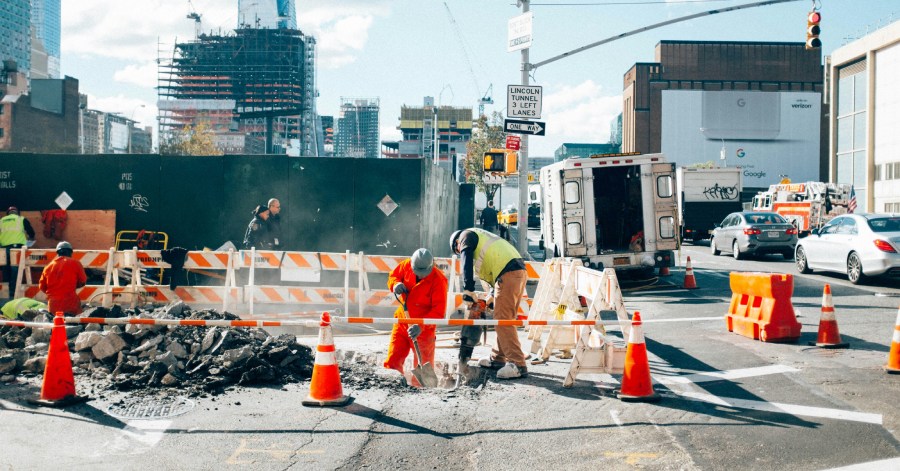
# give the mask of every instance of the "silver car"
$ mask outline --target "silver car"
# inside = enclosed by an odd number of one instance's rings
[[[839,273],[846,273],[850,281],[855,284],[863,283],[866,278],[882,275],[900,278],[900,219],[900,215],[890,214],[855,213],[843,215],[833,219],[820,229],[814,231],[798,243],[795,256],[797,269],[802,273],[809,273],[813,270],[821,270]]]
[[[723,251],[730,251],[735,259],[739,260],[749,255],[757,255],[769,253],[778,253],[788,260],[793,257],[798,235],[797,228],[777,213],[767,212],[736,212],[727,216],[713,231],[709,246],[713,255],[718,255]]]

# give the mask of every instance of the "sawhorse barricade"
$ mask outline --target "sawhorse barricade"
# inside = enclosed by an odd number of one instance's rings
[[[115,301],[135,305],[139,303],[166,303],[179,300],[192,303],[221,305],[224,311],[239,304],[247,304],[252,315],[256,304],[298,304],[343,306],[345,312],[349,312],[351,303],[357,304],[357,315],[363,316],[369,308],[400,306],[388,289],[371,289],[368,274],[387,274],[408,257],[342,253],[267,251],[248,250],[236,251],[190,251],[186,253],[183,269],[207,272],[224,271],[224,286],[180,286],[172,290],[168,286],[145,283],[141,273],[146,270],[174,268],[163,257],[163,251],[133,249],[121,251],[99,251],[75,250],[72,256],[86,268],[104,271],[104,284],[79,288],[78,293],[82,301],[91,304],[98,303],[109,308]],[[26,296],[41,300],[46,299],[32,278],[31,268],[43,268],[56,256],[55,249],[23,249],[16,250],[13,262],[19,265],[16,297]],[[459,259],[454,258],[435,258],[436,265],[449,279],[446,317],[463,309]],[[294,282],[319,282],[321,274],[326,271],[344,272],[344,284],[338,287],[282,286],[256,283],[258,270],[279,270],[280,278]],[[527,262],[529,280],[539,279],[543,264],[535,262]],[[530,300],[526,297],[519,307],[518,316],[528,317]],[[237,270],[247,270],[247,285],[237,286]],[[351,286],[351,272],[356,272],[356,286]],[[127,284],[120,285],[120,277],[129,279]]]

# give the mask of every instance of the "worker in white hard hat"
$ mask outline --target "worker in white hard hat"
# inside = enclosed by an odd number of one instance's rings
[[[57,244],[56,251],[56,256],[43,270],[39,284],[40,290],[47,294],[48,302],[48,308],[51,313],[61,312],[71,315],[80,314],[82,311],[80,299],[77,294],[77,289],[85,286],[87,279],[85,271],[80,262],[72,258],[73,250],[70,242],[62,241]]]
[[[443,319],[445,314],[448,288],[447,278],[434,264],[433,256],[428,249],[420,248],[408,259],[404,260],[390,272],[387,287],[405,304],[410,318],[422,318]],[[412,347],[412,338],[417,339],[422,356],[419,360],[422,364],[433,363],[435,346],[436,325],[415,325],[395,324],[392,329],[387,357],[384,362],[384,367],[404,372],[404,364]],[[405,317],[402,305],[395,314],[396,319]],[[414,367],[420,364],[414,361]]]

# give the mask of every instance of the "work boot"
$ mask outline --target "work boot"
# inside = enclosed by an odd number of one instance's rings
[[[515,363],[508,362],[504,367],[499,370],[496,375],[497,379],[512,379],[523,378],[527,377],[527,368],[524,366],[520,366],[513,364]]]
[[[504,367],[506,363],[504,362],[494,360],[491,358],[483,358],[478,361],[478,366],[482,368],[498,370]]]

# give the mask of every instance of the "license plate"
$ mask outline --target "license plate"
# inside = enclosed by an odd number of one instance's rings
[[[767,236],[771,238],[776,238],[780,236],[780,232],[776,231],[767,231]]]
[[[613,263],[614,266],[628,265],[630,263],[630,259],[627,257],[621,257],[617,258],[614,258]]]

